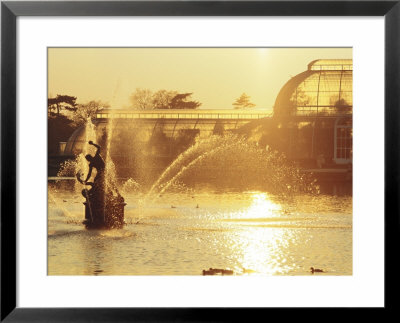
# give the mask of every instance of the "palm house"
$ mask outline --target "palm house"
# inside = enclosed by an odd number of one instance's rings
[[[352,92],[353,67],[351,59],[321,59],[310,62],[307,70],[291,78],[281,89],[276,99],[274,107],[274,115],[277,119],[282,120],[282,126],[286,128],[289,135],[287,154],[294,159],[306,159],[323,161],[331,166],[352,163],[352,111],[353,107]]]
[[[109,128],[113,129],[113,142],[111,152],[116,163],[130,170],[135,169],[136,159],[153,157],[155,165],[167,165],[178,155],[192,144],[197,136],[202,137],[229,132],[241,132],[247,135],[253,134],[257,144],[268,146],[283,153],[304,169],[320,168],[324,171],[341,168],[348,169],[352,162],[352,89],[353,67],[351,59],[318,59],[309,63],[307,70],[293,77],[283,85],[276,98],[272,113],[253,109],[247,111],[237,110],[153,110],[142,111],[109,109],[100,111],[93,120],[94,132],[88,137],[84,126],[77,129],[63,145],[59,156],[54,156],[56,163],[61,158],[72,158],[83,151],[88,138],[94,138],[101,146],[105,145]]]
[[[334,60],[332,59],[322,59],[309,62],[307,71],[303,72],[292,78],[282,87],[275,101],[274,110],[274,115],[327,115],[352,114],[352,75],[353,67],[351,59]]]

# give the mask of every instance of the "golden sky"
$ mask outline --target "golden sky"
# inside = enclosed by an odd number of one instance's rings
[[[193,92],[192,99],[201,102],[201,109],[233,109],[232,103],[244,92],[248,94],[257,108],[271,109],[281,87],[293,76],[306,70],[308,63],[316,59],[343,58],[352,58],[352,48],[48,48],[48,96],[60,94],[76,96],[78,104],[94,100],[99,100],[110,104],[112,108],[126,108],[130,106],[129,96],[137,88],[145,88],[155,91],[160,89],[173,90],[183,93]]]

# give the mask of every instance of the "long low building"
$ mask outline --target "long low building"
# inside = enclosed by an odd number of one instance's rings
[[[201,120],[207,119],[216,120],[248,120],[248,121],[272,116],[272,110],[260,109],[252,109],[248,110],[240,109],[221,109],[217,110],[211,109],[181,110],[177,109],[149,110],[128,110],[106,109],[96,114],[96,120],[109,119],[139,119],[143,120],[150,119],[171,119],[178,120],[182,119]]]
[[[96,132],[100,134],[108,128],[113,129],[113,135],[129,132],[132,136],[142,142],[148,142],[153,137],[162,134],[169,138],[178,138],[182,136],[198,136],[201,138],[206,138],[213,134],[220,134],[227,131],[233,131],[252,121],[268,118],[272,117],[272,110],[253,109],[249,110],[228,109],[224,110],[207,110],[203,109],[191,110],[126,110],[108,109],[100,111],[93,122],[96,128]],[[71,136],[63,150],[63,155],[75,155],[81,152],[86,140],[86,132],[85,127],[79,127]],[[170,155],[172,149],[168,149],[168,152],[160,152],[160,155]]]

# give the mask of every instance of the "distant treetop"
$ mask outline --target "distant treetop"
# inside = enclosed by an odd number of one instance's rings
[[[249,96],[245,93],[243,93],[233,104],[234,108],[237,109],[248,108],[252,108],[256,106],[255,104],[250,102],[250,96]]]
[[[190,98],[193,93],[179,93],[176,91],[170,91],[162,89],[154,93],[148,89],[144,89],[138,88],[130,95],[131,104],[132,108],[140,110],[163,109],[195,109],[201,105],[201,103],[197,101],[190,100]]]
[[[48,113],[50,114],[54,113],[53,111],[55,110],[57,115],[60,115],[61,110],[64,109],[71,111],[75,111],[76,109],[76,103],[77,97],[65,95],[59,95],[59,93],[56,97],[52,98],[48,98]]]

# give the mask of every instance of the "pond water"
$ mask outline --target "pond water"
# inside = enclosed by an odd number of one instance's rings
[[[325,271],[317,275],[352,275],[352,196],[316,195],[309,194],[288,196],[273,195],[260,191],[235,192],[204,189],[182,193],[165,193],[148,198],[142,193],[125,194],[125,227],[118,230],[86,230],[82,224],[84,217],[83,197],[79,193],[49,183],[48,232],[48,275],[202,275],[202,270],[210,268],[232,269],[235,275],[310,275],[310,267],[321,268]]]

